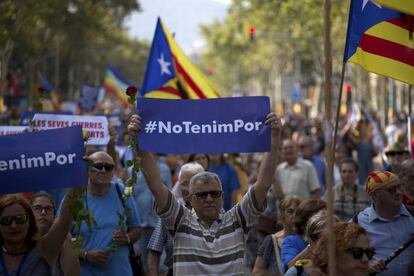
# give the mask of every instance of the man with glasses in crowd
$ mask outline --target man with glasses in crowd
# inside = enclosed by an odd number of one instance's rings
[[[280,129],[280,122],[272,112],[267,117],[266,123],[272,126],[272,147],[270,153],[266,153],[260,168],[257,182],[246,194],[241,201],[230,210],[223,214],[220,211],[223,205],[223,194],[220,180],[216,174],[209,172],[203,172],[196,175],[191,179],[189,186],[190,200],[194,213],[179,203],[168,189],[162,183],[157,166],[151,154],[147,152],[137,151],[141,159],[142,169],[146,172],[147,182],[155,198],[157,206],[157,212],[163,220],[167,228],[174,237],[174,262],[173,266],[175,275],[206,275],[210,274],[237,275],[243,275],[245,271],[244,259],[245,255],[245,243],[249,228],[254,225],[265,206],[265,200],[267,192],[271,185],[278,158],[278,137]],[[140,128],[141,118],[137,115],[133,115],[128,128],[130,132],[136,133]]]
[[[401,169],[401,165],[403,161],[409,159],[410,157],[410,153],[407,147],[402,144],[403,143],[397,142],[395,142],[386,148],[384,152],[387,159],[387,163],[384,168],[385,171],[388,171],[393,173],[397,175],[399,175]]]
[[[92,154],[87,157],[89,165],[87,193],[84,204],[90,210],[92,225],[87,225],[83,220],[80,230],[80,235],[83,239],[83,244],[79,255],[81,266],[81,275],[123,275],[121,276],[133,275],[129,261],[129,255],[128,244],[133,243],[138,239],[142,231],[140,227],[142,220],[135,203],[134,199],[130,197],[123,203],[122,195],[124,190],[123,184],[111,182],[114,172],[114,163],[113,158],[103,151],[99,151]],[[120,229],[124,222],[127,229]],[[75,229],[71,235],[77,236]]]
[[[353,219],[367,231],[370,241],[376,252],[374,259],[369,262],[370,270],[376,272],[382,272],[378,275],[390,276],[393,275],[406,275],[407,266],[414,252],[414,245],[410,246],[406,249],[397,257],[386,266],[384,260],[388,257],[398,248],[414,237],[414,218],[410,211],[402,204],[402,185],[395,174],[385,171],[374,171],[369,174],[365,184],[366,191],[372,200],[373,205],[367,208],[360,213]]]

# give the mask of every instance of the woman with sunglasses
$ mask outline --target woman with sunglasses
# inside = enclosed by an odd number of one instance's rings
[[[15,195],[6,195],[0,199],[0,241],[2,248],[0,252],[0,275],[8,275],[19,276],[26,275],[37,276],[52,275],[52,268],[56,262],[56,259],[70,229],[72,218],[69,208],[72,195],[73,189],[68,189],[68,195],[63,201],[60,215],[53,224],[50,230],[46,235],[39,237],[39,230],[37,225],[35,216],[29,203],[22,197]]]
[[[307,256],[302,254],[307,252],[306,250],[308,243],[304,237],[306,226],[310,218],[321,210],[326,209],[326,204],[323,200],[319,199],[306,199],[301,202],[296,209],[293,220],[296,232],[294,234],[286,236],[283,241],[281,251],[282,267],[284,271],[295,264],[297,259],[302,259]]]
[[[375,251],[371,246],[366,232],[362,227],[354,223],[338,222],[334,224],[334,229],[336,245],[335,249],[336,259],[335,276],[366,276],[368,273],[368,263],[375,253]],[[291,276],[295,275],[310,276],[317,275],[319,276],[328,275],[328,253],[326,249],[328,245],[328,237],[329,233],[325,230],[320,237],[320,238],[310,251],[311,261],[307,263],[293,267],[286,272],[285,276]]]
[[[317,267],[313,265],[310,259],[311,257],[311,252],[315,247],[321,236],[321,234],[325,229],[327,223],[328,215],[326,210],[321,210],[310,218],[306,225],[304,237],[305,241],[308,242],[308,246],[295,258],[296,261],[294,266],[290,269],[296,271],[296,273],[301,271],[302,266],[306,264],[308,272],[313,272],[309,275],[324,275],[324,273]],[[335,215],[334,220],[335,222],[339,222],[339,220]]]

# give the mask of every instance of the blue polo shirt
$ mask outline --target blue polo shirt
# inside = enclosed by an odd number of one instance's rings
[[[386,259],[392,252],[412,238],[414,237],[414,217],[409,212],[404,205],[401,205],[400,210],[390,221],[379,216],[379,215],[372,206],[367,208],[358,214],[358,223],[367,231],[372,246],[376,249],[376,253],[373,259]],[[397,257],[387,265],[387,270],[376,275],[384,276],[407,275],[407,266],[414,253],[414,244],[412,244]]]

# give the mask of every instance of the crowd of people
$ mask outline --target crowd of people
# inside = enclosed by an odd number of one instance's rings
[[[116,144],[116,130],[110,129],[111,139],[106,148],[87,147],[88,183],[83,203],[93,216],[90,226],[84,221],[78,228],[70,210],[74,189],[42,191],[27,195],[28,201],[20,195],[5,195],[0,198],[0,240],[2,244],[0,259],[0,272],[5,275],[134,275],[130,263],[130,245],[139,254],[142,275],[328,275],[327,186],[327,171],[323,125],[322,120],[306,120],[297,117],[285,118],[284,123],[272,112],[265,121],[271,128],[272,147],[270,152],[263,154],[223,154],[161,155],[127,148],[129,137],[140,131],[141,117],[132,115],[125,130],[121,133],[123,142]],[[335,150],[333,185],[333,198],[336,265],[335,275],[366,275],[371,272],[380,275],[408,275],[413,266],[414,246],[408,246],[393,256],[394,252],[414,238],[414,162],[410,153],[404,125],[392,121],[383,132],[382,145],[375,136],[381,131],[370,122],[361,119],[355,122],[342,120],[340,138]],[[141,171],[137,173],[132,196],[123,201],[124,183],[133,172],[126,164],[136,158],[140,158]],[[77,253],[73,251],[73,237],[81,238],[82,244]]]

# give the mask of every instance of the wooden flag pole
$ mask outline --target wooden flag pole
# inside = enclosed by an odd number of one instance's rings
[[[409,113],[408,111],[407,126],[408,144],[409,151],[411,156],[412,156],[412,151],[413,151],[411,142],[412,140],[411,124],[412,106],[411,89],[411,87],[413,86],[409,85],[408,92],[408,107]]]
[[[332,64],[331,41],[331,0],[324,0],[324,46],[325,68],[325,79],[324,84],[325,100],[326,122],[329,126],[326,130],[332,133],[331,120],[332,85],[331,78],[332,80]],[[330,141],[327,141],[326,152],[328,166],[326,184],[328,198],[327,200],[328,218],[327,225],[329,235],[328,238],[328,268],[329,276],[335,276],[336,272],[335,239],[335,235],[333,230],[334,224],[333,218],[334,214],[333,207],[333,193],[332,189],[333,173],[333,159],[334,153],[333,146]]]

